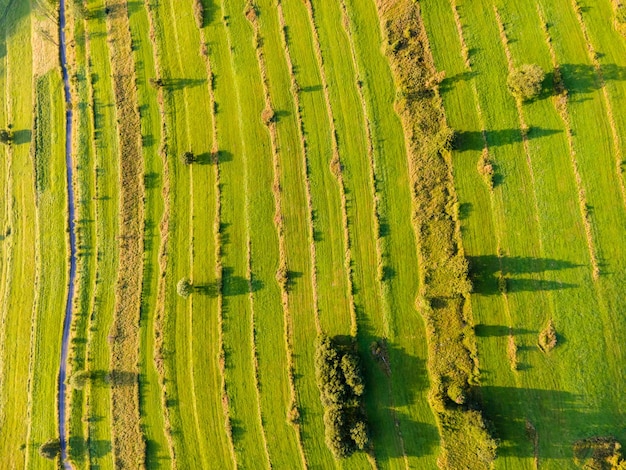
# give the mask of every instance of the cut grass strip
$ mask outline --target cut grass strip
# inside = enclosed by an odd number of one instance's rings
[[[185,467],[201,466],[207,454],[203,452],[198,429],[197,405],[193,374],[193,350],[191,324],[193,313],[191,303],[176,294],[176,283],[182,278],[192,275],[192,193],[192,177],[188,168],[183,165],[178,156],[190,149],[190,139],[187,87],[200,86],[207,78],[194,76],[198,67],[191,67],[188,79],[182,72],[179,48],[188,49],[185,30],[179,26],[180,19],[185,13],[169,2],[163,2],[149,7],[153,13],[153,22],[161,73],[163,100],[167,133],[167,147],[164,151],[167,158],[169,185],[167,194],[169,207],[174,208],[169,215],[168,225],[167,256],[168,265],[163,294],[163,323],[157,323],[158,335],[163,334],[162,353],[164,377],[167,386],[165,402],[171,426],[171,431],[176,457],[176,464]],[[192,44],[194,50],[198,42],[197,37]],[[196,430],[190,433],[182,430]]]
[[[279,9],[291,82],[291,88],[296,106],[302,142],[305,150],[305,167],[310,195],[308,204],[311,211],[313,226],[312,236],[315,246],[311,248],[312,262],[313,305],[337,320],[336,327],[329,333],[346,332],[350,327],[350,306],[346,294],[348,285],[344,265],[344,245],[337,243],[332,245],[331,240],[343,240],[340,192],[329,165],[333,157],[331,126],[329,120],[313,35],[310,26],[309,12],[306,6],[297,2],[282,2]],[[336,464],[324,441],[323,412],[314,375],[314,350],[311,338],[319,332],[323,322],[313,315],[306,315],[306,311],[294,308],[294,334],[293,338],[295,382],[299,400],[300,424],[302,439],[308,464],[312,467],[319,466],[330,469]],[[295,296],[307,292],[296,287],[292,292],[294,305],[307,305],[304,295],[299,298]],[[329,328],[324,320],[324,330]],[[295,246],[291,251],[295,257]]]
[[[388,397],[372,398],[371,407],[378,408],[379,401],[389,400],[393,421],[386,417],[386,423],[393,424],[395,429],[380,429],[378,438],[383,444],[375,444],[378,465],[389,466],[429,467],[434,465],[434,450],[439,443],[434,418],[426,399],[428,380],[425,369],[418,364],[427,358],[427,348],[423,339],[426,335],[421,318],[415,308],[414,299],[418,289],[418,260],[414,232],[407,214],[411,213],[411,197],[408,182],[409,175],[404,137],[401,122],[392,110],[396,91],[388,62],[380,50],[381,32],[378,23],[379,18],[374,3],[346,1],[345,6],[350,22],[344,24],[350,28],[356,62],[357,77],[364,113],[370,125],[373,164],[376,172],[375,182],[377,210],[380,220],[379,245],[382,255],[382,263],[378,268],[386,305],[385,319],[377,321],[379,332],[377,338],[368,338],[367,329],[361,328],[360,340],[362,349],[369,352],[371,341],[384,335],[387,339],[390,375],[379,359],[369,365],[372,385],[386,384]]]
[[[356,306],[355,307],[352,262],[352,252],[347,207],[348,203],[344,178],[344,162],[342,162],[339,150],[337,127],[329,93],[329,85],[320,42],[319,30],[316,25],[314,8],[310,0],[305,0],[309,19],[309,25],[321,83],[328,119],[331,141],[332,157],[329,163],[330,169],[338,184],[341,204],[341,225],[345,249],[344,258],[344,268],[346,272],[346,281],[345,290],[341,295],[347,295],[348,305],[350,316],[350,336],[356,337],[357,331]],[[333,308],[328,302],[325,309],[321,292],[327,292],[322,286],[318,300],[318,313],[322,330],[329,336],[345,334],[348,329],[336,320],[342,317],[330,312],[337,312],[337,298],[333,298]],[[318,274],[318,280],[321,286],[320,275]]]
[[[215,215],[213,223],[213,235],[215,242],[214,250],[216,262],[215,267],[216,290],[220,293],[217,297],[217,345],[215,358],[218,364],[218,376],[216,382],[215,389],[219,389],[220,404],[215,409],[222,409],[222,416],[224,420],[222,439],[231,457],[230,462],[225,455],[221,459],[222,465],[237,467],[236,455],[232,435],[232,429],[225,380],[225,355],[223,337],[223,298],[221,294],[223,287],[222,242],[221,232],[222,224],[221,203],[222,205],[220,159],[219,138],[217,120],[217,106],[215,90],[215,75],[209,52],[206,35],[209,25],[201,25],[200,33],[201,53],[206,62],[209,94],[209,102],[212,126],[211,138],[212,142],[211,152],[212,162],[215,167]],[[221,22],[217,22],[217,28],[221,29]],[[205,14],[203,5],[203,22],[205,22]],[[220,420],[216,418],[216,422]]]

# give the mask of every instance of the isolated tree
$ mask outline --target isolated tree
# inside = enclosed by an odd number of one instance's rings
[[[11,143],[13,137],[11,131],[6,129],[1,129],[0,132],[0,142],[7,145]]]
[[[48,459],[53,460],[57,457],[61,450],[60,441],[59,439],[50,439],[40,446],[39,451],[41,456]]]
[[[185,165],[189,165],[193,163],[195,161],[195,157],[194,153],[190,151],[186,151],[181,155],[181,159],[182,161]]]
[[[192,293],[192,285],[189,279],[187,278],[183,278],[178,281],[177,286],[177,292],[181,297],[186,298]]]
[[[512,95],[523,101],[532,99],[537,97],[541,91],[543,81],[545,77],[545,73],[541,67],[535,64],[525,64],[512,72],[507,79],[507,86]]]

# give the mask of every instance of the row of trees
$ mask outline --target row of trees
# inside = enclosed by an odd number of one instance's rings
[[[351,346],[341,346],[335,341],[322,334],[317,340],[315,361],[316,369],[316,377],[324,410],[325,436],[327,445],[336,458],[346,458],[356,451],[366,449],[369,442],[367,422],[363,405],[363,395],[365,391],[365,387],[359,358]]]

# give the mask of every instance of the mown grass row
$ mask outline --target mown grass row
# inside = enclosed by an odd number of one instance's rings
[[[301,273],[302,282],[293,282],[289,289],[289,297],[294,319],[291,344],[295,353],[291,369],[296,398],[297,414],[289,418],[296,421],[307,465],[331,464],[331,457],[322,440],[323,424],[320,419],[322,414],[321,406],[318,401],[319,392],[310,372],[314,365],[310,339],[321,332],[319,313],[318,245],[322,238],[324,223],[331,214],[316,211],[315,207],[330,207],[331,200],[323,185],[316,190],[314,169],[319,161],[316,151],[320,151],[321,137],[327,129],[309,128],[305,123],[307,97],[301,86],[310,82],[297,79],[292,48],[303,47],[310,59],[315,60],[315,55],[312,47],[307,47],[307,37],[299,42],[291,35],[287,21],[290,5],[286,5],[287,15],[283,9],[283,2],[278,2],[277,14],[284,59],[282,85],[280,75],[271,81],[277,101],[279,96],[291,101],[292,119],[285,117],[283,132],[297,133],[292,139],[297,139],[299,145],[287,144],[287,150],[300,147],[301,159],[288,158],[287,152],[280,152],[285,171],[282,185],[287,196],[285,209],[287,250],[287,266],[295,273]],[[317,72],[310,62],[304,61],[309,67],[309,81]],[[300,18],[308,24],[305,10],[300,8]],[[326,197],[313,204],[314,194]],[[292,20],[298,17],[296,10],[292,10]],[[290,96],[278,91],[290,89]],[[287,178],[299,173],[301,178]],[[310,371],[306,376],[297,371]],[[294,183],[299,180],[303,184],[299,187]],[[285,135],[286,142],[290,142],[289,135]],[[323,177],[317,183],[324,183]],[[303,214],[302,207],[308,208]],[[284,106],[289,110],[289,103]]]
[[[2,314],[2,347],[3,351],[0,374],[2,378],[0,385],[0,427],[11,432],[11,439],[4,439],[0,445],[0,463],[6,467],[24,467],[27,453],[28,426],[29,386],[29,369],[31,361],[31,333],[36,312],[35,297],[42,298],[36,281],[41,269],[37,255],[37,222],[34,166],[31,154],[30,138],[33,121],[34,92],[31,17],[31,7],[29,3],[21,3],[5,10],[2,18],[4,29],[3,41],[6,47],[6,58],[3,64],[4,117],[6,126],[10,125],[14,138],[10,149],[6,154],[9,164],[7,187],[11,189],[7,196],[9,216],[7,221],[10,228],[10,254],[5,255],[8,268],[5,272],[4,310]],[[28,137],[20,141],[19,135]]]
[[[209,102],[212,125],[212,148],[211,153],[212,161],[215,166],[215,183],[216,205],[213,232],[215,243],[214,247],[216,262],[215,269],[216,289],[220,294],[223,288],[222,239],[221,207],[222,203],[220,169],[220,156],[225,155],[219,151],[219,137],[217,121],[218,105],[216,100],[215,85],[216,78],[213,65],[210,57],[207,36],[208,23],[216,19],[210,16],[216,14],[216,5],[212,7],[198,0],[194,4],[194,14],[197,25],[200,30],[200,51],[205,60],[209,87]],[[216,380],[216,388],[219,388],[220,403],[224,422],[224,431],[222,435],[223,445],[227,447],[233,464],[236,468],[237,464],[232,434],[232,428],[225,379],[225,354],[223,336],[223,296],[218,294],[217,317],[217,357],[219,376]],[[231,462],[227,463],[223,464],[230,466]]]
[[[171,462],[170,446],[166,434],[166,428],[159,377],[154,361],[156,345],[156,336],[155,322],[159,285],[162,273],[159,267],[159,253],[162,248],[162,241],[159,225],[164,216],[165,206],[162,193],[164,176],[161,149],[164,143],[163,121],[158,96],[150,85],[150,79],[157,76],[155,52],[150,39],[150,22],[145,7],[129,11],[129,23],[134,53],[135,71],[138,95],[138,106],[141,122],[142,154],[145,167],[143,181],[145,194],[143,243],[144,253],[140,326],[139,391],[139,405],[141,416],[141,424],[146,443],[145,462],[147,468],[159,467],[162,463]]]

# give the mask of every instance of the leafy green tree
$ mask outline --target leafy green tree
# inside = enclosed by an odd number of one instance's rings
[[[512,72],[507,79],[507,86],[512,95],[523,101],[534,99],[540,94],[543,82],[545,78],[545,73],[539,65],[533,64],[525,64]]]
[[[185,298],[189,297],[192,292],[193,288],[191,283],[189,279],[187,278],[183,278],[178,281],[177,286],[177,291],[178,295],[184,298]]]
[[[40,446],[39,451],[40,455],[45,458],[53,460],[60,454],[61,448],[59,439],[54,438],[50,439]]]

